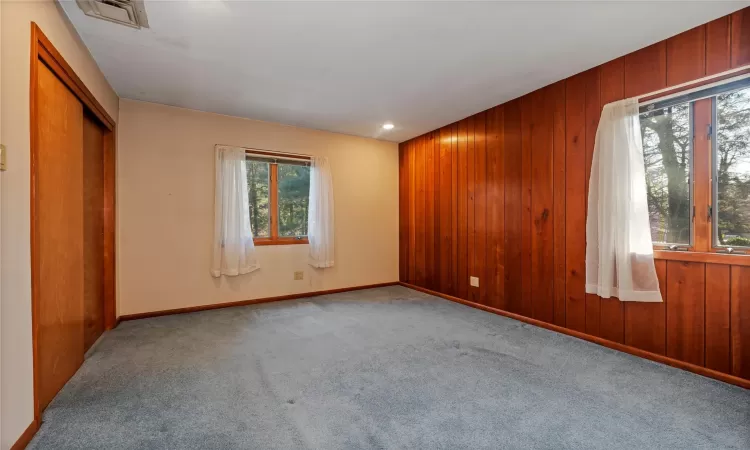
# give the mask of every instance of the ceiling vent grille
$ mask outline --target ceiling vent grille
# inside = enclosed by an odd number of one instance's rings
[[[77,4],[86,15],[135,28],[148,28],[148,22],[143,2],[139,0],[76,0]]]

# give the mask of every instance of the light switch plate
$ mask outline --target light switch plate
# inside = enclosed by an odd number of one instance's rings
[[[470,279],[470,285],[473,287],[479,287],[479,278],[477,277],[471,276]]]

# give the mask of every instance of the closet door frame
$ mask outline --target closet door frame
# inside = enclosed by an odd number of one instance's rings
[[[46,65],[98,120],[104,129],[104,206],[103,210],[104,238],[104,297],[103,301],[104,329],[109,330],[116,326],[115,215],[115,200],[116,124],[40,29],[36,23],[31,22],[30,103],[30,191],[31,287],[33,366],[34,384],[34,419],[37,427],[41,424],[39,356],[38,340],[39,332],[39,289],[42,282],[39,277],[39,249],[37,240],[36,203],[35,187],[37,180],[39,157],[39,150],[37,140],[38,127],[37,112],[37,91],[38,80],[37,65],[39,61]]]

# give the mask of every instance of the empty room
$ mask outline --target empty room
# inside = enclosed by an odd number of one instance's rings
[[[750,1],[314,1],[180,0],[0,0],[0,450],[161,449],[750,449]]]

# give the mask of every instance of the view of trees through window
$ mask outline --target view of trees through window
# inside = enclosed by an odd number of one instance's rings
[[[284,237],[307,236],[308,209],[310,180],[310,167],[305,165],[285,164],[279,163],[278,168],[278,222],[279,226],[278,235]]]
[[[246,160],[247,168],[248,193],[250,208],[250,220],[252,232],[254,237],[270,237],[269,184],[269,163],[261,161]]]
[[[652,242],[689,245],[691,238],[691,220],[692,216],[690,180],[692,154],[691,149],[690,123],[691,117],[689,104],[683,104],[643,113],[640,117],[646,175],[648,201]]]
[[[715,182],[718,205],[716,213],[717,224],[716,237],[717,245],[736,246],[750,246],[750,88],[719,95],[716,98],[717,131],[716,129],[717,143],[715,157]]]
[[[278,227],[276,231],[279,237],[298,237],[307,235],[307,226],[310,178],[310,167],[306,165],[290,163],[279,163],[273,164],[266,161],[249,158],[246,162],[247,170],[248,197],[250,209],[250,219],[253,235],[257,238],[268,238],[272,236],[271,211],[271,202],[275,200],[278,213],[276,222]],[[276,185],[272,187],[272,173],[275,169]],[[271,189],[276,189],[275,195],[271,197]]]

